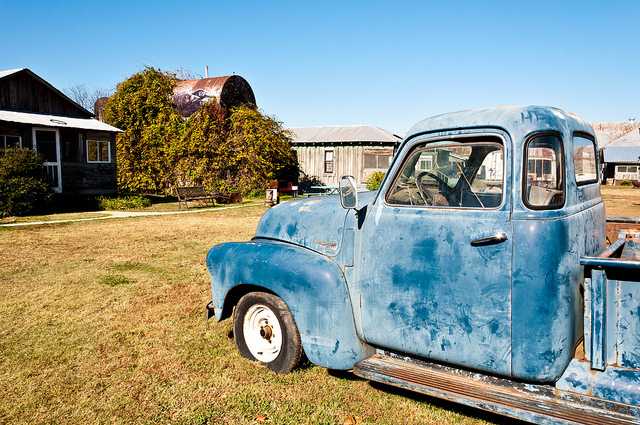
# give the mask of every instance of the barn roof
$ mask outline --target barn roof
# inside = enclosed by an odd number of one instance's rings
[[[32,71],[27,68],[21,68],[17,69],[0,71],[0,80],[13,76],[20,73],[24,73],[30,76],[51,90],[57,95],[66,101],[71,103],[80,110],[82,114],[86,115],[88,117],[92,117],[95,115],[83,107],[76,102],[71,99],[61,91],[36,74]]]
[[[92,118],[85,118],[65,116],[13,111],[4,110],[0,110],[0,121],[34,125],[49,127],[64,128],[113,132],[123,132],[117,128]]]
[[[393,145],[399,145],[402,139],[401,137],[381,128],[369,125],[348,125],[344,126],[330,126],[308,127],[292,127],[288,129],[294,133],[293,145],[315,144],[330,143],[328,144],[371,143]]]
[[[638,146],[627,146],[623,147],[609,146],[603,148],[603,161],[606,163],[636,163],[640,162],[640,145]]]
[[[607,147],[640,147],[640,132],[638,128],[634,130],[627,133],[610,143]]]

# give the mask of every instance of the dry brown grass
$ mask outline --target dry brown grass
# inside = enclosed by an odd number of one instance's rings
[[[606,215],[611,216],[640,217],[640,190],[631,187],[615,186],[601,186],[601,193],[605,202],[606,210]]]
[[[501,418],[386,387],[376,387],[347,373],[330,374],[326,369],[308,365],[287,376],[277,375],[240,357],[230,337],[231,325],[229,320],[206,327],[202,318],[203,307],[211,298],[205,259],[208,249],[219,242],[251,239],[264,206],[194,214],[145,217],[0,229],[0,423],[112,423],[251,424],[262,414],[270,424],[320,423],[340,424],[350,416],[358,417],[358,423],[394,424],[485,423],[485,419],[497,421]]]

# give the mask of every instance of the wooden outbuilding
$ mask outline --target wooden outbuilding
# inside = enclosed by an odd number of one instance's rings
[[[297,153],[300,169],[309,178],[315,177],[328,185],[337,185],[340,175],[352,175],[359,185],[365,184],[374,171],[386,172],[401,141],[401,137],[378,127],[367,125],[352,125],[348,126],[296,127],[289,128],[294,134],[292,144]]]
[[[121,130],[93,118],[93,114],[85,109],[27,68],[0,71],[0,148],[17,147],[33,149],[44,157],[46,170],[52,181],[54,190],[59,193],[103,194],[117,192],[116,134]]]

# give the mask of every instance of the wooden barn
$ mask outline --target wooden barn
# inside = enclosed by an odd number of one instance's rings
[[[93,114],[76,103],[50,84],[27,68],[0,71],[0,148],[17,147],[34,149],[45,158],[45,166],[52,181],[54,190],[59,193],[103,194],[117,192],[116,135],[120,130],[93,118]]]
[[[327,185],[337,185],[340,175],[352,175],[359,185],[365,184],[373,172],[378,171],[386,172],[401,141],[401,137],[390,132],[374,126],[364,125],[346,126],[296,127],[289,128],[294,134],[292,145],[297,153],[300,168],[308,178],[316,177]]]

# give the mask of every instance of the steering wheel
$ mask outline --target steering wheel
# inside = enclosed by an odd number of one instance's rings
[[[451,190],[445,181],[440,177],[434,174],[429,172],[424,171],[419,173],[416,179],[416,185],[421,192],[431,200],[432,205],[436,205],[441,204],[434,199],[439,195],[443,196],[446,200],[448,206],[450,203],[452,198],[452,194]],[[426,190],[421,187],[422,183],[421,181],[426,175],[434,179],[438,184],[439,194],[434,195],[428,194]]]

